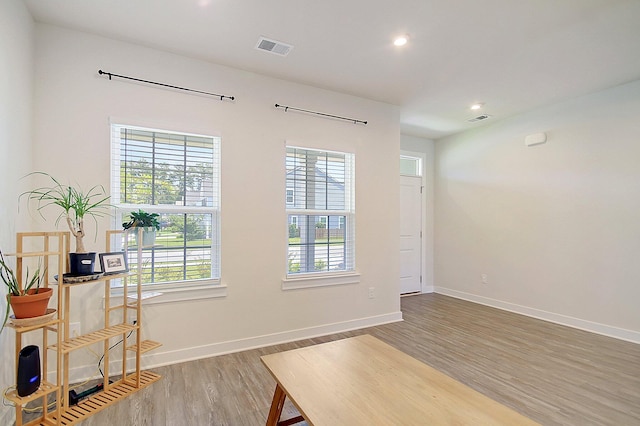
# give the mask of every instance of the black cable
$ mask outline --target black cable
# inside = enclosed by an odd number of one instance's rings
[[[124,339],[121,339],[120,341],[114,344],[110,347],[109,347],[108,351],[103,354],[98,363],[98,369],[102,377],[104,378],[104,374],[101,368],[102,361],[103,361],[106,354],[108,352],[120,344],[123,343]],[[134,331],[135,330],[131,330],[127,336],[128,339],[131,336]],[[133,325],[137,325],[137,321],[133,321]]]

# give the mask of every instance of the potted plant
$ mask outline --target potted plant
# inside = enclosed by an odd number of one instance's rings
[[[142,235],[142,247],[151,246],[155,243],[156,231],[160,230],[159,215],[158,213],[149,213],[140,209],[129,213],[130,220],[122,224],[124,230],[131,229],[135,231],[137,245],[139,245],[137,228],[143,228]]]
[[[41,175],[50,180],[50,184],[22,193],[19,198],[27,196],[28,200],[36,203],[38,212],[42,215],[41,210],[49,206],[56,206],[62,210],[56,220],[56,226],[63,217],[75,239],[76,252],[69,254],[70,271],[71,275],[89,275],[94,273],[95,252],[88,253],[84,245],[83,239],[85,235],[84,223],[85,217],[90,217],[97,223],[97,218],[105,215],[104,209],[111,207],[107,201],[110,197],[106,193],[104,187],[100,185],[93,186],[86,192],[80,188],[62,184],[49,174],[42,172],[33,172],[28,175]]]
[[[46,314],[49,300],[52,295],[52,288],[40,286],[45,281],[46,273],[46,267],[42,273],[40,263],[34,273],[30,278],[28,267],[26,273],[25,285],[21,286],[13,270],[7,264],[1,250],[0,252],[0,278],[7,287],[7,303],[5,315],[0,333],[4,327],[9,316],[9,306],[11,306],[16,319],[29,318],[41,316]]]

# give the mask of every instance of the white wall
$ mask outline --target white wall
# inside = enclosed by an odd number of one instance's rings
[[[627,84],[544,108],[436,142],[436,202],[435,235],[436,291],[520,312],[640,343],[640,316],[638,308],[640,297],[640,142],[640,81]],[[524,145],[525,135],[547,131],[547,144],[528,147]],[[481,274],[487,274],[488,284],[481,284]]]
[[[37,25],[34,169],[48,171],[60,179],[80,182],[88,187],[99,184],[109,187],[109,118],[114,117],[166,129],[207,133],[216,132],[222,136],[222,283],[228,286],[228,297],[153,305],[144,309],[145,336],[165,344],[146,358],[147,365],[168,363],[276,342],[400,319],[398,276],[398,211],[379,207],[399,204],[398,163],[387,160],[399,156],[399,113],[397,107],[274,79],[142,47],[50,26]],[[356,153],[357,267],[362,276],[359,284],[290,291],[280,290],[286,266],[285,174],[284,170],[285,140],[301,145]],[[83,333],[101,326],[102,293],[99,285],[78,288],[71,320],[82,322]],[[207,91],[236,96],[236,102],[227,101],[98,76],[100,70]],[[275,109],[276,103],[369,120],[366,126]],[[103,245],[102,233],[111,224],[104,222],[97,243],[86,237],[84,241],[100,252]],[[89,357],[75,363],[96,369]],[[376,298],[368,299],[368,287],[375,287]],[[54,227],[52,220],[40,226]]]
[[[31,17],[21,0],[7,0],[0,2],[0,77],[0,144],[0,158],[2,162],[0,169],[0,217],[2,221],[0,228],[0,249],[6,253],[15,252],[15,230],[25,222],[16,218],[18,196],[23,182],[18,180],[29,171],[31,166],[31,143],[33,80],[34,26]],[[4,389],[15,384],[14,335],[13,330],[5,329],[0,336],[0,389]],[[13,420],[14,411],[9,407],[0,404],[0,424],[10,424]],[[0,321],[4,319],[6,287],[2,284],[0,290]],[[7,258],[11,263],[15,260]]]
[[[434,152],[435,148],[434,141],[429,139],[403,134],[400,139],[401,152],[406,153],[412,153],[419,154],[423,160],[423,217],[423,228],[422,251],[423,255],[422,276],[422,293],[434,292],[434,166]]]

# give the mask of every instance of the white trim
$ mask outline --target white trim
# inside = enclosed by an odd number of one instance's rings
[[[186,134],[196,136],[213,137],[222,138],[221,133],[216,128],[208,126],[202,126],[202,122],[197,123],[190,123],[173,121],[165,119],[161,120],[150,120],[147,118],[137,117],[139,118],[128,118],[115,116],[109,116],[107,122],[110,129],[113,124],[118,125],[143,128],[148,129],[163,129],[168,128],[167,133],[173,133]]]
[[[403,321],[402,312],[398,311],[391,313],[357,319],[336,323],[326,324],[318,326],[238,339],[192,347],[172,351],[160,352],[156,351],[143,355],[141,361],[143,370],[222,355],[232,353],[301,340],[366,328],[396,322]],[[96,370],[95,364],[70,368],[70,376],[72,382],[82,381],[95,376]],[[121,360],[110,360],[110,370],[119,371],[121,367]],[[50,378],[55,378],[55,371],[52,370]]]
[[[227,285],[187,286],[177,286],[170,288],[156,288],[152,285],[143,288],[143,292],[160,292],[160,295],[147,299],[143,298],[142,303],[146,305],[160,304],[196,300],[200,300],[210,298],[219,298],[227,296]],[[110,297],[112,306],[123,304],[122,288],[112,288],[112,293]],[[103,310],[104,308],[104,297],[103,299]]]
[[[562,325],[635,343],[640,343],[640,332],[616,327],[594,322],[524,306],[512,303],[489,298],[455,290],[436,286],[435,292],[441,294],[512,312],[539,319]]]
[[[424,153],[413,152],[411,153],[407,151],[401,151],[399,159],[401,161],[403,158],[408,159],[417,159],[418,161],[417,174],[406,174],[400,173],[401,176],[422,177],[424,176],[424,167],[425,157]]]
[[[421,287],[421,293],[429,293],[434,292],[434,286],[431,279],[427,280],[427,265],[426,258],[427,254],[426,245],[427,216],[429,213],[428,207],[427,190],[426,192],[427,184],[426,168],[427,158],[427,154],[423,152],[400,150],[400,156],[406,156],[420,158],[421,162],[421,183],[423,190],[421,194],[422,219],[421,230],[422,228],[421,251],[421,274],[422,278]]]
[[[360,281],[360,274],[356,272],[352,273],[334,274],[318,273],[314,273],[295,275],[289,275],[282,280],[282,290],[292,290],[306,288],[320,287],[351,284],[358,284]]]

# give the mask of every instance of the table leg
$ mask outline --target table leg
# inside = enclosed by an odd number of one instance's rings
[[[266,426],[275,426],[278,424],[283,408],[286,396],[286,395],[282,388],[277,383],[268,417],[266,424]]]

